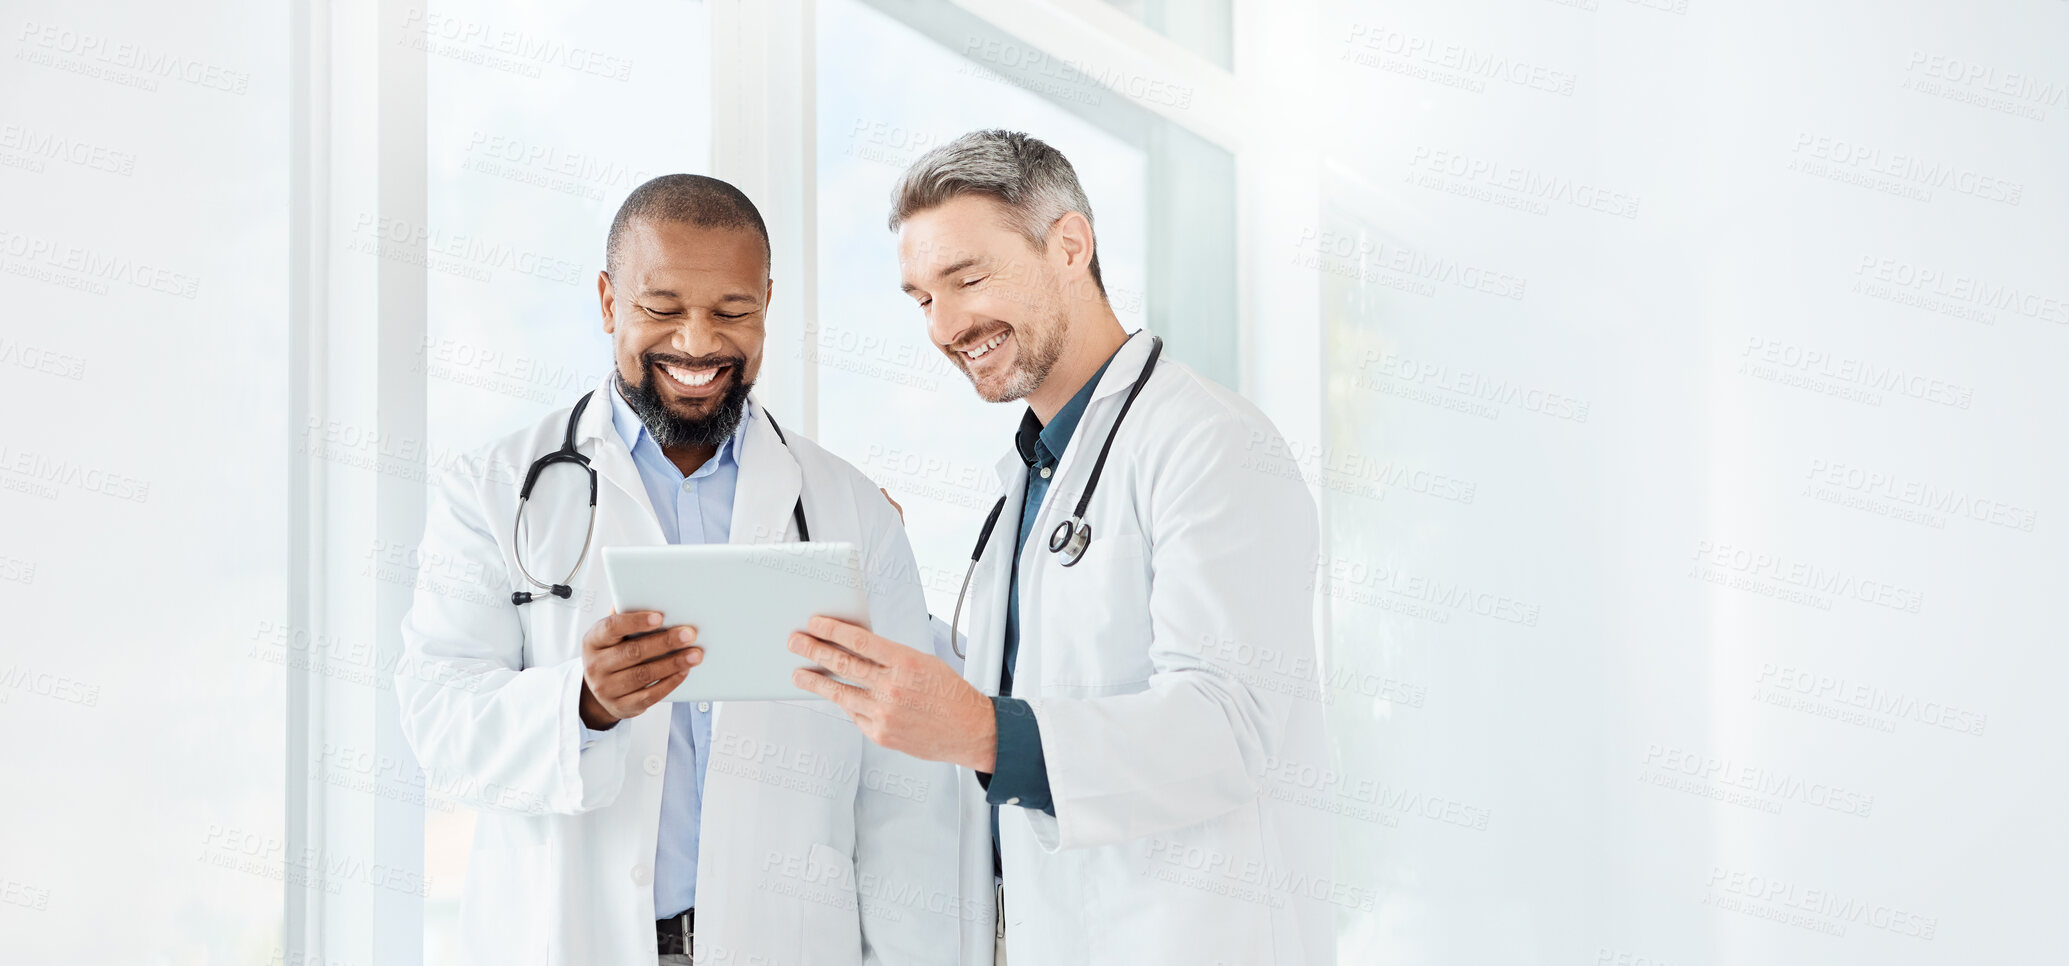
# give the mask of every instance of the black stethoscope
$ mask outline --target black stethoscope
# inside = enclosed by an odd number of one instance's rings
[[[576,450],[577,425],[593,394],[594,390],[581,396],[569,415],[563,447],[537,459],[531,464],[520,490],[518,507],[513,525],[513,557],[522,576],[534,586],[544,589],[545,593],[518,591],[511,595],[512,604],[521,606],[547,596],[571,599],[573,590],[568,583],[586,558],[594,534],[598,491],[598,476],[588,458]],[[534,486],[544,469],[556,463],[572,463],[580,466],[587,474],[589,484],[588,525],[582,550],[562,582],[549,584],[532,575],[523,562],[522,520]],[[798,529],[800,541],[809,542],[810,538],[800,496],[793,508],[793,517]],[[769,416],[769,421],[779,440],[787,447],[787,441],[773,417]]]
[[[1073,566],[1082,559],[1092,539],[1092,529],[1084,518],[1121,424],[1135,400],[1150,377],[1161,353],[1162,339],[1152,335],[1152,347],[1142,368],[1131,387],[1100,451],[1071,517],[1053,529],[1048,540],[1048,551],[1059,556],[1063,567]],[[1001,496],[991,509],[981,529],[960,589],[951,623],[950,641],[958,658],[966,657],[965,650],[959,643],[959,616],[971,578],[1006,503],[1006,496]]]

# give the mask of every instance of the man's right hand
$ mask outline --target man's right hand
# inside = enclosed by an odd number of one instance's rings
[[[589,628],[582,641],[583,683],[579,711],[584,724],[592,730],[607,730],[621,720],[639,715],[673,691],[702,658],[703,649],[691,646],[696,638],[696,628],[688,626],[661,627],[662,613],[651,611],[636,611],[606,616]]]

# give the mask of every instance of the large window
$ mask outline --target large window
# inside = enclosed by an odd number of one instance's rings
[[[290,377],[285,327],[287,195],[284,159],[285,13],[265,4],[207,19],[164,5],[91,6],[54,3],[10,4],[0,68],[0,412],[0,614],[0,731],[4,731],[6,789],[0,803],[0,958],[19,963],[272,962],[280,949],[284,878],[317,872],[285,846],[286,669],[309,658],[310,636],[286,618],[287,472],[303,436],[283,405]]]
[[[464,452],[526,425],[596,387],[613,366],[609,338],[602,330],[596,283],[610,219],[631,188],[662,173],[708,173],[710,97],[707,22],[703,5],[653,1],[577,7],[518,5],[471,0],[435,8],[421,23],[427,56],[427,332],[416,358],[426,382],[426,420],[431,457]],[[475,815],[464,804],[433,796],[425,810],[425,962],[457,962],[457,917]]]

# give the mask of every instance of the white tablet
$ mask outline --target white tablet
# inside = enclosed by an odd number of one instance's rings
[[[793,669],[817,665],[787,650],[789,634],[805,629],[811,617],[822,614],[868,627],[867,593],[855,544],[829,542],[823,543],[684,545],[604,548],[601,554],[613,606],[619,612],[654,610],[664,614],[664,626],[687,625],[697,627],[696,645],[704,649],[704,659],[666,699],[670,701],[752,700],[820,700],[792,683]]]

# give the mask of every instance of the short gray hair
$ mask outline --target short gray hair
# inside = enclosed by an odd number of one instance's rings
[[[1064,214],[1075,211],[1093,223],[1092,207],[1069,161],[1051,145],[1024,133],[993,129],[972,132],[927,152],[907,169],[894,187],[888,226],[894,232],[910,217],[961,196],[975,194],[989,197],[1003,205],[1014,228],[1035,246],[1045,246],[1049,229]],[[1105,294],[1098,258],[1096,241],[1088,269],[1101,294]]]

